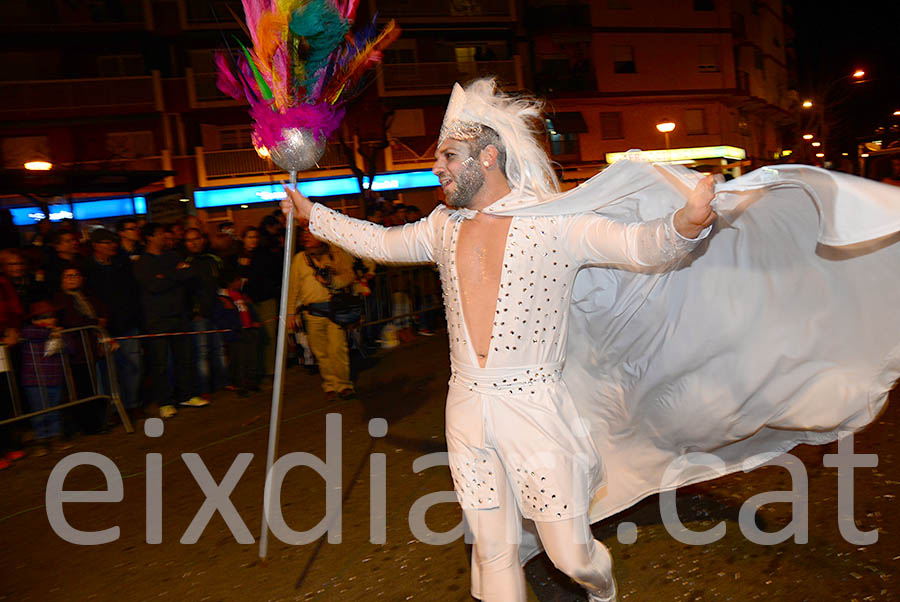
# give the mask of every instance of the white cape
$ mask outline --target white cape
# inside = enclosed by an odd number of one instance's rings
[[[601,453],[607,479],[591,506],[591,521],[601,520],[652,494],[744,469],[747,458],[755,466],[802,443],[825,444],[864,427],[879,414],[900,371],[900,243],[900,189],[857,177],[806,166],[786,165],[763,168],[718,186],[713,205],[720,215],[710,236],[692,254],[668,271],[636,273],[601,266],[583,269],[576,278],[563,377]],[[544,202],[506,197],[485,211],[501,215],[554,215],[593,211],[627,222],[661,217],[680,206],[701,175],[681,167],[622,161],[571,191]],[[691,452],[711,452],[723,461],[716,469],[694,461]],[[523,542],[523,560],[536,554],[535,541]]]

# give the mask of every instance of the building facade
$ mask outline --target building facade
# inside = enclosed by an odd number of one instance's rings
[[[404,33],[388,50],[372,84],[350,110],[338,138],[330,142],[319,168],[300,175],[304,180],[351,176],[350,160],[366,171],[411,172],[429,170],[449,90],[455,82],[493,74],[507,89],[532,91],[548,99],[547,145],[567,186],[588,178],[629,149],[671,152],[655,156],[683,162],[706,171],[739,171],[778,160],[793,147],[797,96],[793,91],[791,37],[780,0],[370,0],[359,8],[358,23],[376,13],[380,25],[395,18]],[[284,174],[252,147],[246,106],[217,91],[213,53],[230,36],[242,34],[234,15],[243,16],[239,0],[109,0],[102,2],[55,0],[5,0],[0,8],[0,61],[0,152],[5,169],[20,169],[24,162],[42,158],[68,170],[166,170],[173,173],[133,192],[146,195],[151,217],[165,219],[195,208],[196,190],[267,184],[275,191]],[[274,205],[255,196],[237,204],[203,208],[209,219],[255,222]],[[384,195],[428,209],[440,200],[436,187],[393,190],[385,183]],[[357,195],[335,195],[330,202],[352,213],[362,212]],[[665,119],[675,124],[668,137],[655,128]],[[23,202],[20,194],[6,196],[5,205]]]

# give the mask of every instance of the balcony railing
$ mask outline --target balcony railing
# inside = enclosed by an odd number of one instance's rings
[[[218,76],[216,73],[198,73],[194,72],[193,77],[194,85],[196,93],[196,102],[234,101],[231,97],[224,94],[217,88],[216,83]]]
[[[283,170],[277,166],[272,161],[259,157],[255,149],[245,149],[224,150],[216,151],[204,151],[198,155],[198,160],[203,160],[203,170],[207,180],[227,178],[248,177],[273,174],[284,174]],[[346,168],[348,164],[346,154],[339,143],[328,143],[324,154],[317,167],[321,170]]]
[[[63,0],[3,0],[3,20],[0,28],[7,30],[14,29],[32,29],[76,31],[136,29],[143,29],[149,24],[145,22],[149,7],[148,0],[112,0],[105,2],[74,2]]]
[[[179,7],[183,20],[182,25],[185,29],[230,28],[235,28],[239,27],[232,16],[232,10],[239,18],[243,18],[244,14],[241,0],[179,0]]]
[[[157,77],[151,76],[50,80],[14,81],[0,82],[0,113],[53,111],[62,109],[109,108],[127,108],[148,110],[161,109],[161,94]]]
[[[437,144],[437,140],[421,154],[411,148],[400,140],[395,139],[391,141],[390,151],[391,149],[391,160],[393,165],[404,164],[415,164],[429,167],[435,162],[434,154]]]
[[[60,164],[60,166],[69,169],[75,169],[85,171],[156,171],[164,169],[162,155],[151,156],[84,161],[80,161]]]
[[[449,20],[465,21],[476,20],[515,20],[515,9],[512,0],[451,0],[444,2],[423,2],[419,0],[370,0],[370,9],[373,15],[377,12],[379,18],[385,19],[394,18],[405,21],[418,20],[440,20],[445,22]]]
[[[383,96],[422,95],[440,93],[448,93],[455,82],[464,82],[483,76],[495,76],[503,87],[513,89],[520,89],[522,85],[518,58],[511,60],[456,62],[427,62],[384,64],[380,70],[380,89]]]

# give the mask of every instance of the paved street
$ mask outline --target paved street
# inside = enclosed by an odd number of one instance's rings
[[[52,531],[43,503],[48,476],[62,454],[26,459],[0,474],[4,495],[0,501],[0,599],[14,601],[144,601],[393,600],[468,601],[467,550],[461,541],[437,546],[416,541],[408,522],[410,506],[425,494],[451,490],[449,471],[443,466],[413,473],[412,462],[424,454],[443,451],[443,404],[449,372],[445,337],[421,338],[384,355],[359,374],[359,399],[326,405],[316,377],[295,366],[288,371],[280,453],[305,451],[325,460],[326,413],[342,415],[342,543],[285,544],[271,536],[267,563],[258,560],[258,544],[240,544],[217,513],[194,544],[179,542],[206,498],[179,454],[197,452],[218,483],[241,452],[255,455],[230,497],[250,533],[259,538],[270,389],[246,400],[221,392],[209,408],[183,410],[157,439],[144,435],[142,422],[133,436],[118,428],[106,435],[81,438],[69,453],[90,451],[104,454],[114,462],[123,477],[124,500],[117,503],[73,503],[63,506],[70,525],[85,531],[120,527],[118,540],[91,547],[69,544]],[[742,536],[737,521],[740,505],[753,495],[792,487],[789,474],[783,468],[769,467],[684,489],[679,494],[679,517],[693,530],[704,530],[724,520],[726,534],[719,542],[693,547],[675,541],[662,524],[656,496],[594,527],[596,535],[612,548],[621,597],[630,602],[697,600],[835,601],[900,600],[896,582],[900,554],[898,504],[897,403],[856,439],[856,453],[878,453],[879,467],[855,470],[856,518],[859,530],[879,529],[879,542],[863,547],[844,542],[838,530],[837,469],[823,467],[822,454],[836,452],[836,445],[796,450],[809,474],[809,543],[760,546]],[[313,528],[324,517],[326,485],[309,467],[290,471],[282,489],[282,508],[286,524],[297,532]],[[149,452],[163,454],[163,528],[161,544],[145,543],[146,456]],[[582,601],[585,597],[541,557],[527,566],[532,601]],[[369,544],[371,454],[385,454],[387,470],[386,544]],[[427,526],[435,532],[451,530],[462,518],[456,504],[437,504],[426,514]],[[105,489],[103,477],[96,468],[75,468],[64,483],[69,490]],[[792,520],[788,503],[765,506],[757,520],[765,531],[776,531]],[[621,521],[637,524],[637,541],[632,544],[618,543],[615,529]],[[366,429],[369,419],[384,417],[390,426],[385,438],[372,438]]]

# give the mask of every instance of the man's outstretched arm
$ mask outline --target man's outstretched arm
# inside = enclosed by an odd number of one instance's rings
[[[281,201],[281,209],[287,215],[293,205],[295,217],[302,221],[308,220],[311,233],[318,238],[341,247],[353,255],[383,263],[429,263],[434,261],[435,240],[441,230],[443,213],[439,209],[416,223],[387,228],[364,220],[351,218],[317,203],[312,202],[298,191],[285,186],[287,197]]]
[[[651,267],[665,264],[687,253],[708,234],[708,229],[717,217],[710,204],[714,196],[715,179],[710,176],[703,179],[689,195],[685,205],[669,216],[641,223],[625,223],[592,213],[572,216],[567,219],[564,241],[570,254],[577,263],[600,263],[624,266]]]

